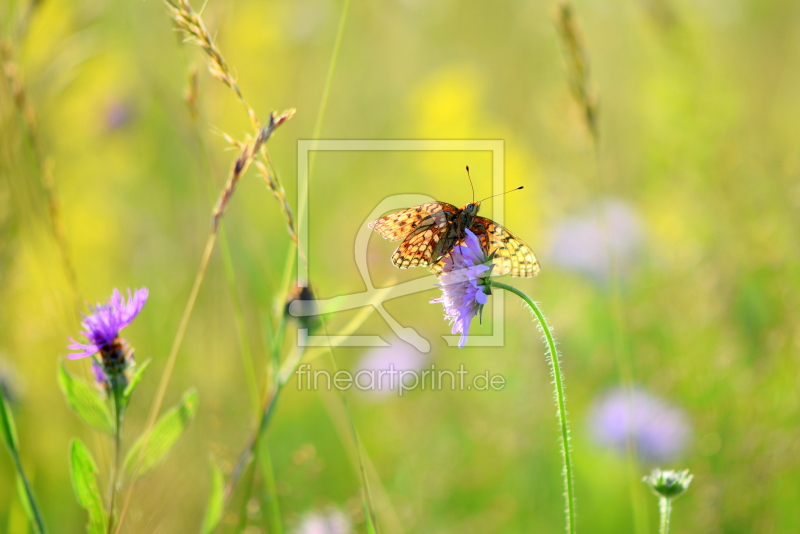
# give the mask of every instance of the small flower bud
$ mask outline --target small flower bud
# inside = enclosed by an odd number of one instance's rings
[[[657,468],[653,470],[650,476],[644,476],[643,481],[648,484],[656,495],[668,499],[673,499],[681,495],[687,490],[694,475],[690,475],[688,469],[681,471],[667,470],[665,471]]]

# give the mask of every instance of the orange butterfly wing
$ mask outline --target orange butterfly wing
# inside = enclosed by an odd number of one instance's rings
[[[493,262],[495,266],[493,275],[503,275],[508,274],[519,277],[531,277],[537,275],[540,269],[538,262],[532,250],[524,242],[502,226],[489,219],[482,217],[476,217],[470,229],[476,234],[487,253],[495,255]]]
[[[377,219],[369,224],[370,228],[377,231],[385,238],[391,240],[404,240],[392,256],[392,263],[400,268],[429,265],[435,254],[439,256],[448,253],[440,245],[440,241],[446,238],[460,210],[451,204],[440,202],[431,202],[399,211]]]
[[[508,275],[520,277],[532,277],[539,273],[540,267],[532,251],[525,243],[502,226],[489,219],[482,217],[476,217],[470,229],[478,238],[483,248],[489,255],[494,254],[493,262],[495,266],[492,275]],[[431,265],[431,271],[438,276],[442,273],[446,257]],[[463,245],[465,240],[461,239],[454,245]]]
[[[404,240],[392,256],[392,261],[398,268],[406,268],[416,266],[429,266],[432,272],[439,276],[442,272],[445,260],[456,245],[463,244],[463,239],[458,239],[456,223],[461,210],[448,203],[440,202],[430,202],[393,213],[372,221],[368,226],[381,234],[384,238],[395,241]],[[492,274],[525,277],[535,276],[541,270],[533,252],[525,243],[502,226],[489,219],[476,216],[470,229],[476,234],[487,254],[494,254],[493,262],[496,266]]]

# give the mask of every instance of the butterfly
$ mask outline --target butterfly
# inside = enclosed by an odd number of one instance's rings
[[[393,264],[400,268],[416,266],[427,266],[436,276],[441,274],[446,260],[456,246],[462,244],[466,235],[465,229],[469,229],[476,235],[487,254],[493,257],[494,269],[492,274],[531,277],[539,273],[539,265],[532,251],[525,243],[502,226],[487,218],[477,216],[481,202],[471,202],[460,209],[446,202],[429,202],[393,213],[372,221],[368,226],[382,235],[385,239],[402,242],[391,258]]]

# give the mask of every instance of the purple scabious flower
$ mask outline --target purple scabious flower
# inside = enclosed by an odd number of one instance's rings
[[[636,446],[639,456],[644,460],[654,462],[671,460],[677,457],[687,444],[690,433],[690,426],[683,411],[652,395],[641,389],[635,388],[628,395],[625,390],[618,388],[609,392],[596,402],[590,416],[590,426],[597,443],[614,449],[621,453],[625,453],[629,437]]]
[[[356,384],[359,389],[372,393],[385,395],[400,388],[402,378],[407,373],[414,373],[422,369],[428,361],[428,355],[421,352],[411,345],[398,339],[393,339],[390,346],[384,347],[375,347],[365,354],[358,364],[359,370],[356,374]]]
[[[473,232],[466,228],[466,235],[462,245],[456,246],[446,258],[439,286],[444,291],[440,298],[432,300],[431,303],[440,303],[444,306],[445,318],[453,325],[452,334],[461,333],[459,349],[466,344],[470,324],[473,317],[480,314],[491,293],[489,278],[493,266],[492,261]]]
[[[71,359],[77,359],[93,355],[104,350],[110,350],[117,343],[120,331],[130,324],[142,309],[148,297],[148,292],[146,288],[138,289],[132,296],[129,288],[127,303],[119,291],[115,289],[108,304],[97,304],[93,309],[90,305],[91,315],[83,315],[82,325],[85,330],[80,333],[87,338],[87,343],[80,343],[71,338],[68,348],[77,351],[67,356]]]
[[[304,515],[300,524],[293,534],[353,534],[352,524],[347,515],[336,509],[331,509],[325,512],[314,512]]]
[[[612,250],[620,268],[623,272],[633,266],[644,241],[644,224],[632,205],[616,199],[606,199],[591,206],[584,212],[564,219],[555,225],[553,233],[553,244],[548,254],[551,262],[562,269],[580,273],[599,283],[604,283],[608,277]]]

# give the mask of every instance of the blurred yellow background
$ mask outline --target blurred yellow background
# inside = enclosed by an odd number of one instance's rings
[[[505,198],[505,224],[537,252],[543,271],[535,279],[506,279],[541,303],[561,346],[572,428],[579,530],[587,532],[656,532],[656,501],[639,479],[654,466],[691,469],[696,479],[675,507],[672,532],[779,533],[800,532],[800,431],[798,427],[800,355],[800,127],[800,5],[794,0],[641,0],[633,2],[574,1],[599,101],[599,144],[597,153],[567,83],[565,55],[554,21],[555,2],[506,3],[399,0],[350,4],[319,137],[325,139],[503,139],[506,187],[526,186]],[[182,43],[162,3],[46,0],[32,8],[25,36],[14,35],[26,2],[2,0],[2,30],[38,118],[39,133],[53,176],[82,301],[105,301],[114,287],[149,287],[149,302],[125,335],[140,361],[153,359],[127,416],[129,438],[141,431],[202,254],[214,204],[235,156],[218,131],[241,139],[252,129],[233,93],[206,73],[206,59],[195,45]],[[552,533],[564,529],[561,468],[549,372],[539,334],[528,312],[511,295],[505,300],[505,347],[449,349],[440,337],[450,333],[433,290],[386,303],[399,324],[412,327],[433,344],[426,363],[504,375],[503,391],[414,391],[401,396],[348,392],[352,417],[368,460],[382,533]],[[199,389],[199,414],[170,458],[136,487],[126,532],[191,532],[199,529],[208,494],[210,453],[229,470],[254,424],[224,249],[231,263],[259,381],[268,360],[268,320],[277,308],[289,241],[278,205],[253,169],[240,182],[224,218],[225,239],[213,256],[166,398],[169,406],[191,385]],[[91,434],[68,408],[56,383],[56,367],[79,328],[31,144],[6,76],[0,90],[0,375],[12,398],[25,464],[52,532],[81,532],[86,520],[71,491],[68,467],[68,442],[77,435],[106,466],[109,445]],[[343,4],[334,0],[208,1],[202,15],[259,117],[294,106],[298,113],[268,141],[273,163],[296,206],[297,140],[313,138]],[[470,165],[478,198],[491,194],[492,157],[486,152],[319,152],[310,176],[310,278],[320,298],[365,290],[352,253],[356,232],[379,201],[392,194],[420,193],[461,206],[472,199],[463,165]],[[358,533],[364,530],[353,444],[338,394],[300,391],[290,382],[268,435],[285,530],[300,529],[311,511],[340,509]],[[633,458],[596,435],[598,401],[626,382],[667,405],[686,433],[683,444],[658,459]],[[375,285],[424,276],[424,270],[397,271],[388,261],[395,246],[373,235],[368,256]],[[23,533],[11,462],[3,456],[0,473],[0,530]],[[198,121],[193,121],[184,98],[192,69],[198,70]],[[367,349],[337,348],[337,364],[357,371]],[[249,521],[252,532],[268,532],[264,499],[255,498]],[[358,332],[393,339],[386,322],[373,313]],[[326,318],[333,332],[355,314],[350,311]],[[607,272],[608,250],[614,249],[617,277]],[[472,333],[484,334],[498,327],[485,319]],[[89,364],[69,362],[74,372],[85,372]],[[330,369],[327,355],[311,363]]]

